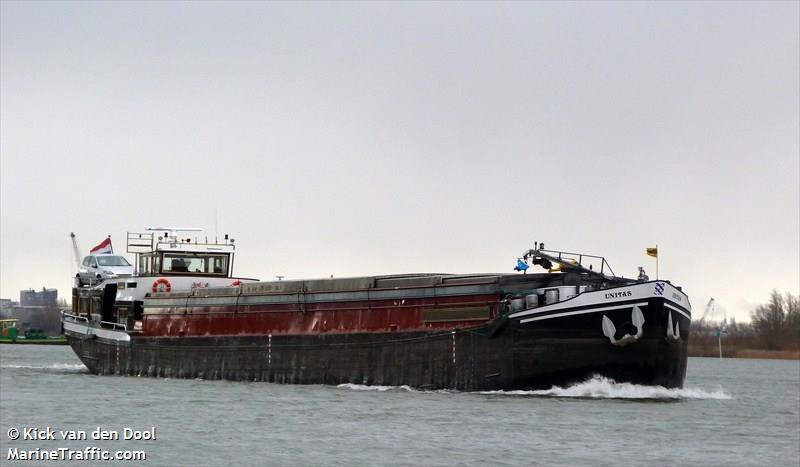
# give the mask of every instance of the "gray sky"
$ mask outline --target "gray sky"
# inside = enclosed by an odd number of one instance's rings
[[[800,288],[800,91],[800,12],[797,2],[767,3],[331,3],[21,3],[2,1],[0,16],[0,296],[17,299],[20,288],[56,287],[67,298],[74,269],[69,232],[75,231],[84,252],[110,234],[120,252],[127,232],[154,225],[195,226],[237,238],[236,273],[268,280],[279,274],[294,278],[410,272],[511,272],[517,257],[537,240],[552,248],[605,255],[616,273],[634,277],[639,264],[655,277],[655,261],[644,254],[646,246],[660,245],[660,276],[684,287],[699,313],[711,295],[729,315],[742,319],[775,288],[797,294]]]

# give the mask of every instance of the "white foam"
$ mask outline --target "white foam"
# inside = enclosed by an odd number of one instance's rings
[[[82,371],[87,370],[86,366],[80,363],[76,364],[68,363],[55,363],[48,366],[24,365],[0,365],[0,368],[19,369],[53,370],[72,371]]]
[[[612,379],[600,376],[596,376],[588,380],[565,388],[557,386],[544,390],[482,391],[481,394],[499,395],[586,398],[615,399],[653,399],[657,400],[694,399],[733,399],[721,389],[711,392],[694,388],[675,388],[671,389],[660,386],[648,386],[629,383],[618,383]]]
[[[341,384],[337,386],[338,388],[361,391],[377,391],[382,392],[399,389],[410,390],[412,389],[407,386],[392,386],[368,385],[345,383],[347,384]]]

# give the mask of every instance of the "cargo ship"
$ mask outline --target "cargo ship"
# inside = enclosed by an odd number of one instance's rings
[[[684,385],[692,310],[686,293],[668,281],[616,277],[604,257],[546,249],[537,243],[517,260],[517,272],[498,274],[406,274],[360,277],[265,281],[233,278],[233,244],[183,239],[169,232],[159,235],[128,234],[129,251],[137,255],[135,276],[73,289],[73,314],[63,315],[63,329],[70,345],[92,374],[259,381],[296,384],[364,384],[468,391],[533,389],[567,385],[599,375],[618,381],[675,388]],[[175,270],[171,261],[177,257],[200,266],[194,270]],[[225,268],[210,268],[222,254]],[[212,276],[218,279],[213,285],[205,278]],[[164,281],[173,285],[165,291]]]

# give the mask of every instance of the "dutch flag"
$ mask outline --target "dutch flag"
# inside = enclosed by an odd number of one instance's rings
[[[90,252],[92,254],[100,254],[113,253],[113,250],[111,241],[110,236],[104,240],[99,244],[91,249]]]

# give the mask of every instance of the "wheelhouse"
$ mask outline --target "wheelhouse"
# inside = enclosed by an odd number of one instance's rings
[[[201,238],[179,237],[175,231],[161,231],[154,229],[154,231],[141,233],[135,232],[128,232],[127,251],[136,255],[136,266],[138,275],[142,276],[171,275],[209,277],[232,277],[234,249],[233,241],[226,234],[222,242],[215,239],[211,241],[206,237]]]

